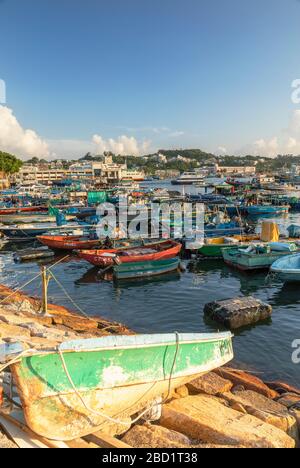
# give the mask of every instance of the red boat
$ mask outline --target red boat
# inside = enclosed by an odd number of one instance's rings
[[[93,240],[87,238],[82,236],[49,236],[45,235],[43,236],[38,236],[37,239],[44,245],[48,247],[53,250],[72,250],[89,249],[94,248],[101,245],[99,239]]]
[[[172,240],[168,240],[152,244],[149,244],[138,247],[134,247],[102,250],[82,250],[77,253],[83,259],[96,266],[103,267],[114,266],[112,265],[123,263],[128,263],[150,261],[169,259],[178,256],[181,250],[182,246],[181,244]]]
[[[21,213],[36,213],[48,211],[48,208],[45,206],[39,206],[21,207],[17,207],[16,205],[16,207],[0,209],[0,215],[7,215]]]

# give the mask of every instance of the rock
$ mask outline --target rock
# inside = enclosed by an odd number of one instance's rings
[[[0,448],[3,449],[13,449],[18,448],[0,429]]]
[[[232,409],[225,406],[216,397],[199,394],[201,395],[192,396],[179,400],[175,400],[163,407],[162,417],[160,421],[161,425],[171,430],[180,431],[192,439],[207,443],[236,446],[241,446],[249,448],[295,448],[295,441],[284,432],[273,426],[265,423],[253,416],[249,415],[244,415]]]
[[[191,447],[191,443],[190,439],[186,436],[180,433],[160,426],[152,425],[147,423],[143,425],[137,425],[130,429],[122,439],[122,441],[131,446],[137,448],[184,448]]]
[[[300,389],[299,389],[288,384],[284,383],[280,381],[274,381],[270,382],[266,382],[266,385],[270,388],[274,390],[278,393],[280,394],[285,393],[291,393],[298,394],[300,397]]]
[[[83,332],[91,330],[97,330],[98,328],[98,324],[96,321],[78,317],[74,316],[67,316],[63,317],[59,317],[62,319],[62,325],[71,329],[78,332]],[[56,322],[56,317],[54,320],[55,324]]]
[[[285,393],[287,394],[282,394],[277,400],[277,402],[289,409],[290,408],[294,406],[300,406],[300,396],[297,394],[289,393]]]
[[[209,373],[204,375],[190,382],[187,386],[190,392],[194,394],[201,393],[205,393],[211,395],[217,395],[223,393],[229,392],[232,388],[233,384],[228,380],[224,379],[214,372]]]
[[[270,399],[274,399],[279,396],[278,393],[271,389],[263,383],[263,381],[258,378],[254,376],[241,371],[231,369],[229,368],[223,367],[213,371],[222,377],[231,381],[234,386],[242,386],[246,390],[252,390],[265,396]]]
[[[175,393],[181,398],[183,398],[189,396],[189,391],[187,386],[185,385],[184,385],[180,387],[175,390]]]
[[[288,394],[284,394],[276,401],[282,405],[283,405],[288,409],[290,414],[296,419],[298,426],[299,434],[300,432],[300,399],[299,395],[295,394],[291,394],[287,393]]]
[[[238,298],[221,301],[216,301],[205,305],[204,312],[206,316],[230,329],[235,329],[269,319],[272,314],[272,307],[268,304],[262,302],[252,297],[244,297],[242,298]]]
[[[244,409],[248,413],[267,423],[272,425],[284,431],[298,443],[298,429],[296,419],[287,411],[286,407],[277,402],[269,399],[262,395],[252,391],[242,391],[234,394],[230,392],[222,395],[222,398],[224,398],[229,402],[231,407],[235,409],[237,404],[242,405]]]

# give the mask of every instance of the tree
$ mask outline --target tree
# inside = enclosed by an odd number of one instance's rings
[[[16,156],[0,151],[0,171],[2,171],[7,174],[13,174],[18,172],[22,166],[23,165],[22,161],[17,158]]]

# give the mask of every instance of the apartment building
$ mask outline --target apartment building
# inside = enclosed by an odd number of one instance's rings
[[[114,163],[112,156],[106,156],[103,161],[97,162],[80,162],[72,164],[68,169],[51,165],[43,165],[37,166],[24,164],[19,173],[15,175],[13,180],[16,184],[28,186],[36,184],[52,185],[54,183],[66,179],[71,179],[75,181],[92,181],[106,183],[118,183],[123,180],[128,180],[139,181],[144,180],[144,172],[133,170],[128,170],[126,163],[122,164]]]

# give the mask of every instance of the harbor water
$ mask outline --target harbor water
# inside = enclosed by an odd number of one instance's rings
[[[53,272],[74,302],[70,299],[54,280],[49,281],[49,300],[76,310],[74,303],[89,316],[100,315],[105,318],[123,323],[137,332],[144,333],[191,332],[214,332],[220,330],[220,326],[204,319],[203,309],[205,304],[212,301],[250,295],[272,305],[273,315],[270,321],[242,329],[234,334],[235,367],[257,372],[259,376],[268,380],[282,380],[300,386],[300,364],[292,363],[293,341],[300,338],[300,294],[299,285],[284,285],[264,272],[248,274],[236,271],[225,265],[222,260],[182,260],[187,271],[147,280],[115,284],[102,278],[96,268],[92,268],[90,264],[73,257],[54,267]],[[40,270],[41,262],[15,263],[13,257],[16,246],[8,245],[3,247],[0,256],[0,282],[11,287],[19,287],[35,276]],[[284,219],[276,218],[283,232],[289,224],[300,224],[300,214],[291,214]],[[33,295],[41,296],[41,283],[38,279],[23,290]],[[257,220],[258,225],[262,220]]]

